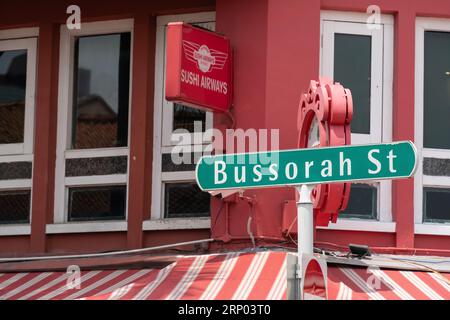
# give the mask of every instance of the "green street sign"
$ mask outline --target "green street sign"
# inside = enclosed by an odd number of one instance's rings
[[[274,151],[236,154],[225,154],[213,156],[203,156],[196,165],[196,177],[198,186],[205,191],[232,189],[244,189],[309,184],[319,184],[337,182],[346,182],[406,178],[412,176],[416,168],[417,152],[413,143],[409,141],[369,145],[352,145],[348,146]]]

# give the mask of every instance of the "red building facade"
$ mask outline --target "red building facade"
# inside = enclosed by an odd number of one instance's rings
[[[373,143],[406,140],[414,141],[419,151],[419,166],[413,179],[352,187],[351,208],[334,224],[316,231],[317,246],[341,247],[353,243],[366,244],[383,252],[418,252],[450,256],[450,152],[450,132],[443,122],[450,113],[450,67],[444,53],[450,53],[450,3],[446,1],[350,1],[344,0],[300,1],[289,0],[112,2],[107,4],[78,1],[81,12],[81,29],[69,29],[67,25],[69,1],[46,4],[24,1],[0,4],[0,69],[0,122],[5,130],[0,129],[0,212],[0,251],[2,256],[97,252],[132,249],[191,240],[215,238],[210,250],[251,246],[252,236],[258,245],[292,245],[295,234],[291,228],[294,217],[288,203],[296,198],[293,187],[252,191],[225,200],[202,194],[195,187],[193,165],[174,165],[169,159],[175,145],[173,131],[177,129],[193,130],[193,120],[202,121],[203,128],[220,127],[279,129],[280,149],[296,148],[298,139],[297,112],[300,94],[308,88],[309,81],[322,75],[332,77],[352,90],[355,100],[355,116],[352,126],[352,143]],[[174,21],[184,21],[217,31],[230,39],[233,48],[234,78],[232,117],[199,112],[164,100],[165,25]],[[378,15],[367,9],[374,4],[382,11]]]

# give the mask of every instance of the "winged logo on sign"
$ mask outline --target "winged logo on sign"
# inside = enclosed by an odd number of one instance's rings
[[[200,45],[196,43],[184,40],[183,41],[183,47],[186,58],[190,61],[196,63],[199,69],[203,72],[209,72],[214,69],[223,69],[224,66],[228,57],[228,54],[215,50],[209,48],[205,45]]]

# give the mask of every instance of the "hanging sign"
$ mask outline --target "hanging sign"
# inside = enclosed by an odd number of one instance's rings
[[[165,94],[166,100],[210,111],[223,112],[227,111],[231,105],[232,91],[232,65],[230,41],[226,38],[216,33],[181,22],[169,23],[167,28],[166,55],[166,90]]]

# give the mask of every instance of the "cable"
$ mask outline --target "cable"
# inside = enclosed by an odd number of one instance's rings
[[[231,127],[231,129],[235,129],[235,119],[232,113],[231,114],[231,109],[226,112],[226,113],[228,117],[229,117],[232,122]]]
[[[423,260],[412,259],[404,258],[398,258],[402,260],[402,261],[406,261],[420,263],[434,264],[449,263],[450,265],[450,260],[437,261]],[[396,258],[391,258],[394,259],[398,259]]]
[[[395,261],[399,261],[416,266],[418,266],[427,270],[435,274],[443,281],[450,285],[450,280],[445,277],[441,272],[437,270],[420,263],[414,262],[409,261],[402,258],[400,258],[386,257],[377,255],[378,257],[383,259]]]
[[[220,199],[220,206],[217,212],[216,216],[214,220],[214,222],[211,227],[211,231],[213,231],[215,228],[218,221],[218,219],[221,213],[223,207],[224,201],[223,199]]]
[[[247,233],[248,233],[254,248],[256,247],[255,239],[253,233],[252,234],[251,228],[252,216],[250,215],[247,222]]]
[[[377,257],[383,259],[394,261],[398,261],[413,265],[417,267],[421,267],[423,269],[430,270],[428,271],[432,272],[445,282],[450,285],[450,280],[449,280],[439,271],[435,269],[425,265],[422,263],[445,263],[450,261],[441,261],[431,262],[423,261],[417,262],[417,260],[410,259],[406,258],[402,258],[392,257],[381,256],[378,254],[376,254]],[[324,242],[316,242],[319,244],[328,245],[337,248],[344,248],[348,250],[348,248],[343,246],[332,243]],[[371,247],[371,249],[377,251],[378,248]],[[351,257],[347,255],[348,259],[349,258]]]
[[[138,249],[123,251],[119,251],[103,253],[85,254],[76,255],[58,256],[48,256],[34,257],[12,258],[0,258],[0,262],[12,262],[35,261],[62,259],[87,258],[92,257],[98,257],[111,256],[132,254],[137,253],[141,253],[171,248],[173,247],[189,245],[214,241],[214,239],[203,239],[201,240],[197,240],[177,243],[146,248]]]
[[[436,256],[440,254],[445,256],[450,255],[450,250],[436,249],[411,248],[389,247],[370,247],[371,250],[376,253],[397,252],[410,252],[414,255],[417,253],[422,253],[425,255],[430,255],[435,252]],[[320,246],[320,245],[334,248],[345,251],[348,251],[349,249],[347,246],[341,245],[335,243],[319,241],[316,241],[315,244]]]

